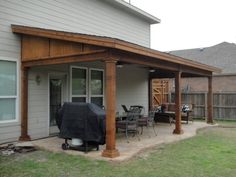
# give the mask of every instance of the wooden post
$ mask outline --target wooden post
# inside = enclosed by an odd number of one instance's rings
[[[148,85],[149,91],[149,110],[153,110],[154,106],[153,105],[153,98],[152,87],[153,79],[149,77],[149,81]]]
[[[181,72],[176,72],[175,77],[175,109],[176,107],[175,114],[175,128],[173,132],[175,134],[183,134],[183,131],[181,127]]]
[[[21,136],[19,138],[20,141],[29,141],[31,139],[29,135],[28,134],[28,68],[23,66],[21,68]]]
[[[208,78],[208,91],[207,104],[207,108],[208,114],[207,119],[207,123],[212,124],[213,124],[213,98],[212,83],[212,76],[211,76],[209,77]]]
[[[107,60],[106,62],[105,60],[106,73],[105,71],[106,77],[106,149],[102,152],[102,156],[112,158],[119,156],[119,153],[117,149],[116,148],[116,128],[115,124],[116,106],[116,61],[112,60]]]
[[[207,98],[208,100],[208,92],[205,92],[204,95],[204,101],[205,99],[204,105],[205,103],[204,107],[205,111],[204,109],[204,116],[205,116],[204,120],[206,121],[208,116],[208,108],[207,107],[208,103]]]

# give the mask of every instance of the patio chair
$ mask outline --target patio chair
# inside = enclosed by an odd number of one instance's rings
[[[127,105],[121,105],[125,113],[128,113],[129,111],[127,107],[125,106]]]
[[[144,126],[148,128],[148,126],[149,126],[151,125],[153,129],[155,135],[157,136],[157,134],[155,128],[154,115],[155,117],[155,111],[150,111],[148,115],[148,116],[145,117],[145,116],[140,117],[138,121],[138,126],[141,127],[141,135],[143,132],[143,128]]]
[[[129,143],[128,138],[128,134],[131,133],[132,133],[134,137],[136,135],[138,136],[138,140],[140,140],[138,133],[138,120],[140,117],[140,109],[133,109],[128,112],[127,113],[127,118],[124,120],[122,120],[116,121],[116,128],[117,130],[121,129],[119,130],[124,130],[126,137],[128,143]]]

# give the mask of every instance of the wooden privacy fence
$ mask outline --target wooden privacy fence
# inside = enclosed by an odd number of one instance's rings
[[[232,120],[236,120],[236,93],[218,92],[220,93],[213,93],[213,115],[214,119]],[[191,92],[187,93],[182,93],[182,103],[189,103],[194,104],[194,117],[197,118],[206,118],[207,116],[207,92]],[[171,92],[170,97],[171,102],[174,102],[175,94]]]

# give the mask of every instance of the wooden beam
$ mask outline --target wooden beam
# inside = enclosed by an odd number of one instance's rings
[[[207,75],[207,77],[212,75],[212,72],[204,70],[200,68],[198,68],[183,66],[181,65],[182,76],[183,74],[187,75],[185,74],[190,74],[197,75],[201,77],[206,77]]]
[[[118,60],[121,61],[127,62],[129,63],[142,65],[153,68],[157,68],[162,70],[166,70],[174,72],[181,70],[182,73],[191,73],[195,75],[202,76],[209,76],[213,74],[209,71],[203,70],[201,68],[197,68],[185,66],[183,66],[179,64],[168,62],[166,61],[165,63],[163,60],[155,58],[145,56],[141,56],[136,54],[126,52],[116,51],[114,49],[113,55],[120,59]]]
[[[37,60],[38,59],[31,59],[31,61],[23,62],[22,63],[25,67],[40,66],[48,65],[61,64],[79,62],[89,62],[94,61],[103,60],[104,57],[107,57],[107,53],[106,50],[97,50],[99,51],[87,52],[83,52],[79,54],[68,55],[64,56],[48,57],[47,57],[42,60],[41,58]]]
[[[178,71],[178,65],[173,63],[164,62],[160,60],[154,59],[149,57],[141,56],[136,54],[124,52],[122,52],[116,51],[112,53],[114,54],[112,55],[116,56],[114,57],[119,59],[119,61],[123,61],[128,63],[142,65],[147,67],[158,68],[165,69],[171,71]]]
[[[171,66],[167,64],[163,64],[159,63],[156,61],[157,62],[153,62],[142,60],[135,59],[133,58],[129,58],[128,57],[120,59],[120,61],[124,61],[129,63],[141,65],[154,68],[161,68],[171,71],[177,71],[178,68]]]
[[[212,124],[213,124],[213,97],[212,82],[212,76],[210,77],[208,77],[208,90],[207,105],[207,110],[208,114],[207,119],[207,123]]]
[[[115,124],[116,106],[116,61],[112,60],[107,60],[106,62],[105,60],[106,74],[106,149],[102,152],[102,156],[112,158],[119,156],[119,153],[117,149],[116,148],[116,128]]]
[[[29,135],[28,134],[28,68],[22,66],[21,69],[21,136],[19,138],[20,141],[29,141],[31,139]]]
[[[175,134],[183,134],[183,131],[181,127],[181,72],[176,72],[175,77],[175,110],[176,108],[175,113],[175,128],[173,132]]]

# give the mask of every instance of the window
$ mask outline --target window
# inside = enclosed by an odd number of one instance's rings
[[[0,123],[10,122],[18,120],[17,119],[17,112],[16,114],[17,106],[17,65],[16,61],[14,61],[0,60]]]
[[[87,102],[88,93],[87,92],[87,68],[76,67],[72,67],[71,70],[71,98],[72,102]]]
[[[90,98],[90,102],[96,104],[101,107],[105,104],[103,104],[104,92],[104,82],[103,70],[95,69],[90,69]]]
[[[101,107],[104,105],[104,77],[103,70],[99,69],[89,69],[89,73],[87,72],[87,68],[85,68],[73,66],[72,68],[71,66],[71,101],[74,102],[90,102],[96,104]],[[88,75],[88,73],[89,74],[89,78]]]

